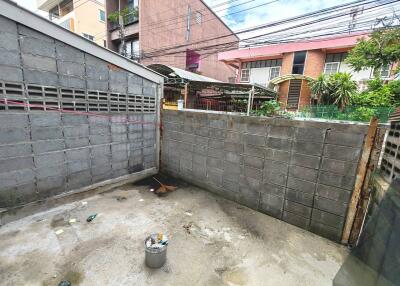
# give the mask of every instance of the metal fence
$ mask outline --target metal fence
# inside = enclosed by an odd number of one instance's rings
[[[394,107],[374,107],[354,106],[346,107],[343,111],[339,110],[336,106],[332,105],[327,106],[319,105],[314,106],[309,106],[302,109],[296,114],[296,117],[305,118],[316,118],[336,120],[343,120],[364,122],[368,122],[372,116],[378,117],[380,123],[387,123],[390,115],[395,109]]]

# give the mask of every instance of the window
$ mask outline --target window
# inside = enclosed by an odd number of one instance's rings
[[[60,25],[60,26],[68,30],[70,30],[71,26],[71,19],[68,19],[66,20],[58,25]]]
[[[339,70],[340,62],[328,62],[330,63],[325,63],[324,74],[329,75],[334,74],[338,72],[339,72]]]
[[[380,69],[380,74],[381,78],[389,78],[390,76],[391,69],[391,65],[385,65],[387,66],[382,66]]]
[[[105,22],[106,18],[105,20],[105,11],[101,10],[100,8],[99,11],[99,19],[101,22]]]
[[[196,24],[201,24],[202,22],[202,13],[200,12],[196,12],[195,16],[195,20]]]
[[[272,60],[264,60],[249,62],[242,63],[242,69],[257,68],[271,67],[280,66],[282,65],[282,59],[276,59]]]
[[[94,41],[94,36],[87,34],[83,33],[83,37],[91,41]]]
[[[107,45],[107,44],[106,40],[103,40],[103,45],[106,49]]]
[[[304,70],[304,66],[307,52],[305,51],[299,51],[301,52],[297,52],[294,54],[294,58],[292,70],[292,74],[303,74]]]
[[[139,46],[139,41],[138,39],[135,39],[131,40],[127,40],[125,43],[125,56],[129,58],[137,61],[140,55]],[[119,50],[120,54],[123,54],[122,46],[122,42],[119,47]]]
[[[270,80],[274,79],[275,78],[280,76],[280,67],[278,66],[274,66],[276,67],[271,67],[270,70]]]
[[[138,4],[138,0],[128,0],[127,3],[130,8],[134,8],[138,7],[139,3]]]
[[[241,82],[249,82],[250,80],[250,70],[248,69],[242,69],[241,72]]]
[[[343,62],[347,56],[348,55],[347,52],[343,52],[341,53],[334,53],[328,54],[327,53],[325,62],[327,63],[334,62]]]
[[[196,52],[191,50],[187,50],[186,53],[186,70],[193,72],[198,72],[200,68],[201,59],[201,55],[200,54]]]

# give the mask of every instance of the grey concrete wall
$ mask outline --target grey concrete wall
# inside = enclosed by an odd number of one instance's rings
[[[201,113],[169,111],[165,110],[163,114],[163,129],[161,163],[162,170],[174,176],[179,177],[239,203],[336,241],[340,239],[349,201],[351,196],[367,126],[352,124],[340,124],[280,119],[274,119]]]
[[[17,100],[22,103],[28,104],[43,105],[43,108],[16,105],[16,104],[0,102],[0,110],[44,110],[48,107],[60,107],[67,110],[79,111],[102,112],[135,113],[139,112],[154,113],[156,107],[155,98],[157,85],[139,75],[131,73],[118,67],[57,40],[0,16],[0,97],[12,100]]]
[[[156,84],[59,41],[0,16],[0,208],[16,206],[86,186],[109,179],[151,168],[156,166],[156,141],[157,127]]]
[[[63,114],[56,112],[23,112],[17,113],[1,112],[0,120],[0,207],[10,207],[38,200],[87,186],[106,180],[148,169],[156,166],[156,153],[155,124],[147,124],[145,128],[141,123],[128,123],[145,121],[155,123],[155,115],[113,115],[100,117],[96,116]]]

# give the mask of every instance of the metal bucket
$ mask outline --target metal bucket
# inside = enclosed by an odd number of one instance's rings
[[[183,110],[184,108],[184,100],[180,99],[178,101],[177,99],[178,106],[178,110]]]
[[[163,245],[162,247],[158,248],[149,248],[146,246],[146,242],[148,238],[146,238],[144,243],[145,247],[145,262],[148,267],[153,268],[158,268],[162,267],[165,263],[166,261],[167,249],[167,245]]]

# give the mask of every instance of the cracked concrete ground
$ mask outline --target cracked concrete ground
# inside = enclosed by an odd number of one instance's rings
[[[332,281],[348,253],[346,248],[306,231],[224,199],[198,188],[186,185],[165,197],[158,197],[151,193],[148,186],[126,185],[112,191],[69,203],[35,214],[0,227],[0,285],[57,285],[62,280],[67,279],[74,285],[205,285],[209,286],[220,285],[275,285],[332,285]],[[170,236],[167,265],[157,270],[148,269],[144,264],[144,238],[150,233],[162,231]],[[96,213],[100,214],[90,223],[86,223],[87,216]],[[70,219],[77,219],[71,224]],[[62,229],[63,233],[55,234]]]

